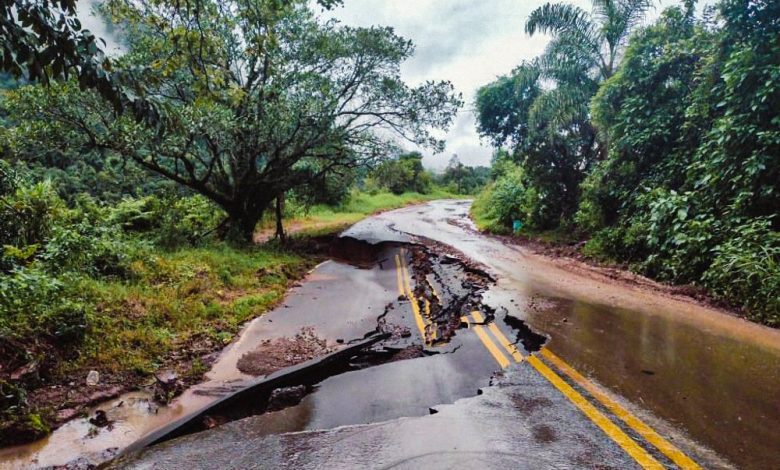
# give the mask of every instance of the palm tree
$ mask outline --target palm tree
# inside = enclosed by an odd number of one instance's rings
[[[591,0],[593,5],[591,13],[569,3],[549,3],[533,11],[526,22],[525,29],[530,36],[538,32],[549,34],[552,38],[543,55],[536,60],[541,76],[555,83],[555,88],[541,95],[534,104],[529,117],[531,127],[537,127],[543,124],[552,132],[575,121],[588,122],[588,106],[600,83],[613,75],[630,33],[636,27],[652,4],[653,0]]]
[[[637,26],[652,5],[652,0],[592,0],[593,9],[591,13],[571,4],[559,3],[555,4],[549,3],[533,11],[526,22],[525,30],[531,36],[538,31],[552,35],[552,40],[542,58],[545,66],[568,65],[567,63],[559,64],[559,57],[564,56],[569,60],[574,59],[580,65],[586,65],[597,72],[597,79],[605,80],[614,74],[618,59],[633,28]]]

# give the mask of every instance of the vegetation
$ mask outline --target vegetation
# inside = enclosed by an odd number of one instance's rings
[[[46,394],[82,386],[88,370],[100,370],[101,386],[135,387],[161,368],[172,368],[194,381],[205,371],[200,357],[230,342],[242,323],[268,310],[281,299],[287,287],[313,264],[312,255],[279,243],[250,244],[259,220],[304,221],[311,231],[328,232],[376,211],[446,195],[422,167],[420,154],[402,153],[402,142],[439,151],[443,144],[433,133],[447,128],[461,102],[448,82],[430,82],[411,88],[400,79],[400,64],[413,54],[413,44],[386,27],[352,28],[318,20],[304,0],[251,0],[174,2],[111,0],[102,3],[101,13],[122,32],[125,52],[116,58],[104,57],[98,40],[75,17],[75,1],[13,1],[0,4],[0,321],[0,446],[44,436],[58,422]],[[328,9],[339,1],[321,0],[316,3]]]
[[[389,132],[413,143],[439,149],[444,144],[430,135],[430,128],[448,127],[460,102],[448,82],[428,83],[411,89],[400,78],[399,65],[414,53],[411,42],[394,34],[390,28],[351,28],[318,21],[303,0],[281,7],[269,0],[223,2],[207,1],[171,5],[158,2],[111,0],[102,9],[107,17],[126,31],[128,51],[113,66],[135,71],[131,82],[142,84],[144,93],[158,97],[159,106],[165,108],[165,125],[153,127],[140,125],[130,116],[118,115],[102,97],[90,91],[81,91],[74,81],[46,87],[26,87],[8,94],[7,107],[18,123],[8,140],[8,147],[18,153],[39,155],[55,147],[68,154],[89,152],[130,161],[155,174],[209,198],[225,211],[227,219],[222,231],[236,239],[250,240],[256,225],[273,201],[288,191],[364,165],[386,155]]]
[[[162,367],[174,367],[187,374],[195,359],[229,342],[243,322],[267,310],[281,299],[289,283],[301,276],[313,261],[293,252],[271,247],[236,247],[201,238],[220,216],[218,209],[200,195],[170,200],[154,196],[107,205],[83,194],[70,207],[59,197],[50,181],[34,182],[7,168],[3,169],[0,221],[0,242],[4,247],[0,260],[0,359],[3,369],[0,385],[10,389],[1,409],[4,444],[38,437],[49,429],[53,413],[27,394],[40,388],[70,382],[82,384],[88,370],[100,370],[104,382],[132,386]],[[31,419],[44,426],[30,428]]]
[[[480,167],[467,166],[462,163],[457,155],[453,155],[444,171],[435,181],[449,191],[456,194],[477,194],[482,188],[486,186],[490,178],[491,170],[487,167],[478,166]]]
[[[586,254],[629,264],[634,270],[665,281],[702,285],[718,297],[743,308],[750,318],[771,325],[780,326],[780,269],[780,217],[780,38],[780,4],[774,1],[723,0],[696,19],[693,1],[667,9],[653,25],[637,28],[647,2],[595,1],[592,14],[564,5],[546,5],[532,14],[525,29],[531,34],[538,30],[554,34],[546,54],[479,90],[477,101],[480,133],[502,149],[495,156],[493,181],[474,204],[475,219],[486,229],[507,231],[513,220],[522,220],[530,231],[565,229],[587,239]],[[553,88],[542,85],[545,77]]]

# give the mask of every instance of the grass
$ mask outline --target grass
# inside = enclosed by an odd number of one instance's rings
[[[131,281],[87,279],[84,286],[94,305],[83,347],[77,360],[63,364],[62,372],[66,375],[73,370],[93,368],[112,373],[131,372],[146,376],[183,352],[214,349],[231,341],[243,323],[275,306],[282,298],[289,283],[301,277],[314,262],[299,255],[270,247],[236,248],[221,244],[207,247],[182,249],[169,252],[156,252],[132,264]]]
[[[286,229],[292,233],[304,236],[317,236],[340,231],[368,216],[382,211],[396,209],[412,204],[439,199],[450,199],[458,196],[438,188],[434,188],[431,192],[425,194],[413,192],[407,192],[400,195],[388,192],[382,192],[373,194],[357,191],[353,192],[348,201],[337,207],[322,205],[313,206],[303,215],[291,217],[285,220]],[[263,223],[261,232],[273,234],[273,220],[270,218]]]
[[[89,370],[99,370],[101,386],[119,385],[124,390],[148,383],[152,374],[163,368],[176,371],[185,384],[197,382],[208,369],[201,358],[231,342],[245,322],[270,310],[280,302],[290,284],[304,275],[317,261],[298,253],[273,246],[234,247],[223,243],[213,243],[207,246],[167,251],[148,246],[135,252],[123,277],[96,276],[72,273],[56,281],[63,286],[55,298],[45,299],[45,305],[31,304],[25,315],[14,317],[13,332],[0,337],[0,345],[13,344],[24,353],[2,349],[3,366],[9,365],[8,373],[0,376],[0,393],[4,398],[0,405],[0,446],[25,442],[45,436],[55,423],[56,407],[66,403],[71,407],[85,406],[87,402],[71,403],[70,390],[83,390],[83,380]],[[46,310],[48,304],[67,306],[82,316],[56,315]],[[12,382],[5,380],[11,371],[31,367],[34,372]],[[58,333],[74,327],[84,332],[68,342],[58,337]]]

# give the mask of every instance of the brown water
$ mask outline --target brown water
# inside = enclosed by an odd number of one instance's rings
[[[530,322],[535,328],[547,332],[553,339],[548,347],[580,371],[594,378],[628,400],[650,410],[690,436],[714,449],[742,468],[768,469],[780,466],[780,356],[777,351],[739,340],[717,331],[707,331],[660,316],[641,315],[626,309],[569,300],[557,301],[551,309],[529,315]]]
[[[486,303],[527,321],[537,331],[550,337],[549,348],[580,371],[627,401],[653,422],[669,423],[680,433],[709,448],[741,468],[780,468],[780,331],[751,323],[719,311],[651,289],[617,281],[576,263],[552,260],[475,233],[468,217],[469,202],[439,201],[425,205],[386,213],[358,225],[354,231],[367,233],[389,230],[426,237],[450,245],[489,268],[500,281],[485,296]],[[681,446],[691,453],[703,452]]]

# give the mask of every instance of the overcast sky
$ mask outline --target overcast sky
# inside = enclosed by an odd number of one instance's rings
[[[463,94],[465,104],[446,137],[447,147],[444,153],[436,155],[424,150],[424,164],[430,168],[444,168],[452,154],[457,154],[462,162],[469,165],[489,165],[492,150],[487,143],[481,143],[476,131],[473,110],[474,95],[477,88],[510,71],[522,61],[532,59],[543,51],[548,39],[540,34],[530,37],[524,33],[524,23],[530,12],[548,0],[346,0],[345,5],[324,15],[335,17],[347,25],[360,26],[381,25],[395,27],[396,33],[412,40],[416,46],[416,55],[402,67],[403,78],[412,85],[428,80],[450,80],[458,92]],[[664,7],[681,3],[676,0],[660,0],[656,9],[648,15],[648,19],[656,18]],[[570,0],[589,11],[591,4],[589,0]]]

